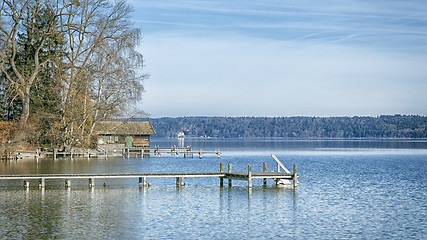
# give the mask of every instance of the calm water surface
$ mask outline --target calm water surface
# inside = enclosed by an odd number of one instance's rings
[[[290,141],[268,140],[209,140],[186,140],[184,145],[192,145],[193,149],[214,150],[220,147],[222,154],[221,159],[211,156],[200,158],[152,157],[148,158],[112,159],[42,160],[0,161],[0,174],[43,173],[124,173],[153,172],[207,172],[218,171],[220,162],[233,164],[233,171],[246,171],[249,163],[255,171],[262,171],[262,162],[267,162],[269,171],[277,168],[270,154],[275,153],[289,169],[296,163],[300,174],[300,184],[297,190],[289,188],[276,188],[273,181],[269,179],[267,188],[262,188],[262,180],[255,180],[253,190],[249,192],[245,181],[233,181],[233,187],[220,189],[218,178],[187,178],[185,188],[175,188],[175,179],[148,179],[152,187],[139,190],[137,179],[116,180],[106,179],[97,180],[95,189],[88,189],[86,180],[72,180],[72,189],[65,189],[63,181],[47,180],[45,190],[37,189],[37,181],[31,181],[29,190],[24,190],[22,181],[0,181],[0,237],[6,239],[215,239],[427,239],[427,141]],[[174,139],[154,139],[151,144],[166,147],[180,144]]]

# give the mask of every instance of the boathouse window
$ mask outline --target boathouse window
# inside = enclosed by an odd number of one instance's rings
[[[103,136],[103,141],[106,142],[111,142],[115,141],[113,142],[117,142],[119,141],[119,137],[117,136]]]

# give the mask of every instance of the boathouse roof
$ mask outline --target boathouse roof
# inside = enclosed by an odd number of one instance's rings
[[[130,121],[102,121],[96,123],[95,128],[95,132],[100,135],[155,135],[156,133],[150,121],[142,121],[138,122]]]

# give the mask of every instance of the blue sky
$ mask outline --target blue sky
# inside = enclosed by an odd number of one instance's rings
[[[146,60],[145,72],[152,76],[145,82],[145,91],[141,107],[153,117],[175,116],[352,116],[356,115],[373,116],[384,114],[412,114],[427,115],[427,1],[387,0],[366,1],[336,0],[297,0],[229,1],[131,0],[135,10],[133,17],[136,26],[142,29],[143,39],[140,49]]]

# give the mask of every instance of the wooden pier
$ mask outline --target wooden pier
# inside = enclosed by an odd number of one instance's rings
[[[160,157],[163,155],[169,155],[179,157],[179,156],[188,157],[192,157],[195,155],[200,158],[204,155],[216,155],[219,159],[221,155],[219,148],[215,151],[203,151],[200,149],[197,151],[192,150],[191,146],[183,148],[178,148],[175,146],[171,146],[171,148],[161,148],[157,146],[153,148],[127,148],[112,150],[109,151],[105,149],[99,148],[95,150],[91,149],[85,150],[58,151],[58,149],[54,149],[49,151],[37,149],[36,151],[32,151],[20,150],[16,151],[15,154],[9,155],[7,159],[17,160],[27,158],[51,158],[55,160],[59,157],[68,157],[72,158],[76,157],[91,158],[104,158],[121,156],[126,157],[141,157],[154,155]]]
[[[223,163],[220,163],[220,172],[194,173],[130,173],[124,174],[120,173],[100,174],[35,174],[13,175],[0,175],[0,180],[23,180],[25,189],[30,187],[29,180],[39,179],[39,188],[45,188],[46,184],[46,180],[57,179],[61,179],[65,180],[65,188],[71,188],[71,179],[88,179],[88,184],[90,188],[95,187],[95,179],[112,179],[137,178],[138,180],[139,187],[145,187],[151,185],[147,182],[147,178],[176,178],[176,182],[177,186],[185,186],[184,178],[217,177],[220,179],[220,186],[223,187],[223,180],[228,179],[228,186],[232,187],[232,180],[243,180],[248,182],[248,187],[252,189],[253,183],[253,179],[264,179],[263,184],[266,185],[266,179],[272,179],[279,185],[284,185],[285,181],[293,181],[293,187],[296,188],[298,183],[297,165],[294,165],[293,173],[274,171],[267,172],[266,167],[266,163],[263,164],[264,172],[252,172],[252,168],[250,164],[248,167],[248,172],[231,172],[231,164],[228,164],[228,171],[224,173],[224,167]],[[278,169],[282,168],[283,164],[276,158],[278,163]]]
[[[155,148],[127,148],[122,150],[123,152],[123,156],[139,156],[150,155],[148,156],[154,155],[160,157],[163,155],[170,155],[178,157],[181,155],[185,158],[186,157],[192,157],[195,155],[199,157],[200,159],[204,155],[216,155],[219,159],[221,155],[221,154],[220,150],[214,151],[202,151],[202,149],[199,149],[199,151],[194,151],[191,146],[188,146],[184,148],[178,148],[175,146],[171,146],[171,148],[161,148],[158,146],[153,147]]]

